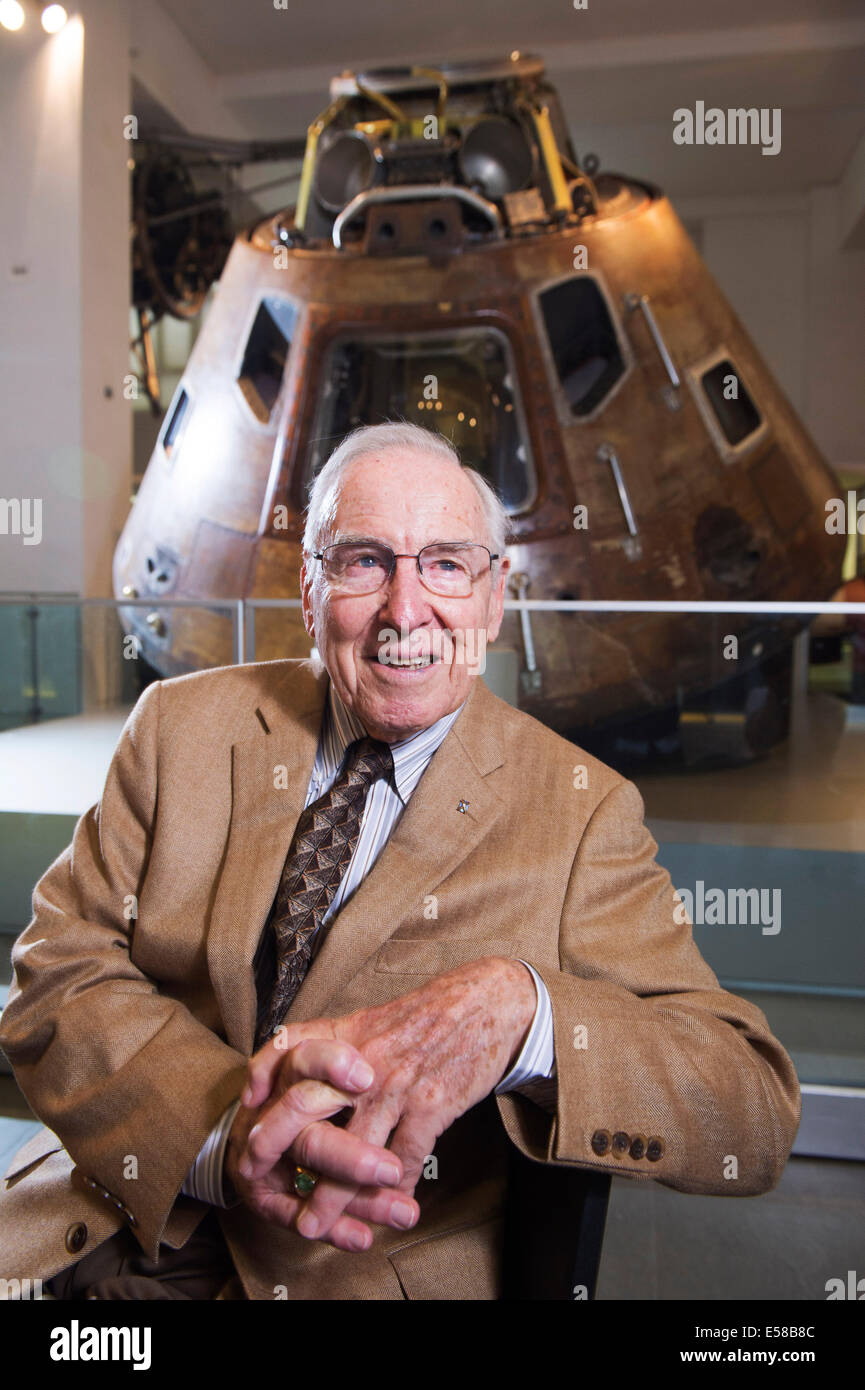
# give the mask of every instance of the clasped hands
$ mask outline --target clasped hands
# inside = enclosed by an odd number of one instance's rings
[[[416,1224],[421,1210],[412,1194],[437,1139],[455,1120],[492,1091],[518,1057],[535,1012],[537,997],[532,975],[520,961],[487,956],[436,977],[419,988],[388,1003],[340,1017],[287,1025],[250,1059],[246,1087],[227,1142],[226,1173],[242,1201],[263,1218],[346,1251],[363,1251],[373,1243],[369,1222],[406,1231]],[[319,1175],[314,1191],[304,1200],[295,1194],[291,1179],[296,1163]],[[332,1119],[348,1113],[344,1123]]]

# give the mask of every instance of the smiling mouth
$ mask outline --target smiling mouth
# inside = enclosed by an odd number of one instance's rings
[[[422,655],[400,659],[387,655],[385,660],[382,660],[382,655],[379,651],[370,659],[379,666],[397,669],[412,670],[424,669],[436,663],[438,659],[431,654]]]

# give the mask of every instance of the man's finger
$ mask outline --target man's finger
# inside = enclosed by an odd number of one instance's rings
[[[326,1082],[338,1088],[358,1093],[365,1091],[372,1083],[375,1077],[374,1069],[357,1049],[345,1042],[328,1038],[311,1037],[301,1040],[284,1053],[284,1061],[279,1073],[280,1084],[292,1084],[303,1079],[312,1079]]]
[[[339,1219],[326,1239],[326,1243],[330,1244],[343,1251],[356,1253],[369,1249],[373,1240],[373,1234],[369,1227],[352,1217],[343,1215]]]
[[[354,1097],[318,1081],[306,1080],[293,1085],[262,1111],[259,1120],[250,1130],[238,1166],[241,1175],[249,1181],[261,1180],[288,1150],[300,1133],[315,1121],[326,1119],[354,1103]]]
[[[294,1086],[263,1112],[259,1121],[249,1132],[245,1151],[240,1160],[239,1171],[248,1181],[262,1180],[284,1154],[290,1153],[296,1161],[328,1177],[355,1185],[398,1186],[402,1180],[402,1165],[384,1146],[375,1145],[324,1121],[353,1103],[353,1098],[319,1082],[305,1081]]]
[[[270,1191],[266,1192],[256,1191],[253,1200],[254,1209],[265,1219],[276,1225],[290,1229],[294,1228],[297,1215],[302,1205],[301,1199],[284,1193]],[[373,1239],[372,1230],[354,1215],[342,1215],[335,1223],[325,1242],[347,1252],[359,1252],[369,1248]]]
[[[290,1229],[294,1227],[302,1203],[299,1198],[285,1193],[273,1191],[263,1191],[256,1189],[249,1197],[248,1202],[259,1215],[271,1223]]]
[[[375,1115],[368,1116],[363,1137],[351,1132],[351,1122],[344,1130],[326,1122],[312,1124],[299,1135],[292,1148],[292,1153],[301,1165],[326,1176],[325,1181],[320,1177],[297,1220],[296,1228],[305,1238],[323,1240],[345,1248],[339,1237],[342,1219],[350,1212],[356,1216],[366,1207],[370,1214],[368,1219],[402,1230],[411,1228],[420,1216],[417,1205],[397,1189],[404,1183],[402,1165],[384,1144],[394,1123],[392,1107],[386,1104],[375,1107]],[[356,1207],[363,1189],[366,1200]]]
[[[420,1216],[420,1208],[416,1200],[404,1192],[381,1188],[361,1188],[346,1208],[346,1214],[380,1225],[386,1225],[398,1229],[409,1229],[416,1224]]]
[[[387,1148],[373,1145],[341,1128],[322,1121],[311,1124],[300,1133],[291,1150],[291,1154],[299,1164],[336,1182],[347,1184],[353,1189],[364,1186],[398,1187],[403,1177],[402,1165]],[[346,1200],[354,1194],[350,1191]]]
[[[414,1226],[419,1218],[420,1210],[418,1204],[408,1195],[392,1188],[372,1187],[356,1190],[352,1185],[327,1181],[318,1182],[313,1192],[306,1200],[296,1222],[296,1228],[301,1235],[310,1239],[325,1240],[336,1231],[343,1214],[356,1216],[400,1230],[407,1230]]]
[[[328,1233],[336,1229],[336,1222],[356,1195],[358,1189],[365,1186],[393,1189],[404,1185],[402,1164],[385,1145],[396,1118],[394,1106],[388,1101],[365,1102],[361,1134],[354,1131],[361,1118],[356,1111],[344,1129],[326,1123],[311,1126],[300,1135],[292,1150],[304,1165],[318,1172],[347,1176],[343,1183],[319,1183],[307,1202],[303,1220],[297,1228],[302,1235],[328,1240]],[[393,1224],[402,1229],[411,1224],[412,1213],[405,1207],[401,1208],[395,1221],[390,1222],[390,1209],[388,1205],[384,1224]],[[399,1193],[393,1192],[393,1200],[398,1200]]]
[[[309,1239],[326,1239],[343,1216],[346,1208],[357,1192],[357,1187],[353,1184],[319,1179],[312,1194],[306,1198],[296,1221],[296,1228],[299,1234]]]
[[[317,1079],[356,1093],[366,1090],[375,1078],[373,1069],[358,1050],[349,1043],[326,1037],[308,1037],[294,1041],[290,1029],[283,1029],[251,1058],[248,1065],[247,1082],[241,1100],[248,1109],[263,1105],[270,1095],[278,1078],[283,1085],[291,1085],[302,1079]]]
[[[427,1158],[431,1155],[439,1133],[429,1120],[416,1115],[406,1114],[400,1121],[389,1140],[389,1148],[401,1160],[404,1175],[402,1184],[403,1192],[412,1193],[420,1178]]]

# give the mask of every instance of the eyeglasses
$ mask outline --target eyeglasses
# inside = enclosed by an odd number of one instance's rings
[[[500,558],[482,545],[468,542],[436,543],[426,546],[415,555],[398,555],[387,545],[376,542],[341,542],[326,547],[323,552],[314,553],[314,558],[321,561],[325,578],[336,590],[361,595],[374,593],[393,577],[398,557],[416,559],[418,572],[424,585],[433,593],[449,597],[469,597],[477,580],[492,569],[492,562]]]

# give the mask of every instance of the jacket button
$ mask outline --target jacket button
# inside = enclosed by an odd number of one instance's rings
[[[619,1158],[623,1156],[628,1151],[630,1143],[630,1137],[626,1132],[618,1131],[612,1136],[612,1146],[613,1156]]]
[[[66,1232],[65,1241],[65,1245],[69,1253],[76,1254],[83,1248],[87,1240],[88,1233],[86,1225],[82,1222],[77,1222],[70,1226]]]
[[[611,1142],[611,1137],[608,1131],[604,1130],[597,1130],[593,1135],[591,1141],[591,1146],[595,1154],[599,1156],[605,1155],[609,1150]]]
[[[640,1135],[635,1135],[632,1139],[629,1151],[631,1159],[640,1160],[645,1156],[647,1148],[647,1142],[644,1136]]]
[[[650,1137],[647,1144],[646,1155],[649,1161],[654,1162],[658,1161],[662,1156],[664,1152],[664,1145],[661,1139],[656,1137]]]

